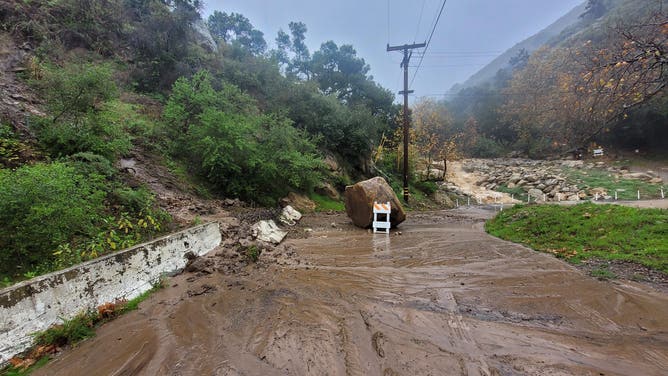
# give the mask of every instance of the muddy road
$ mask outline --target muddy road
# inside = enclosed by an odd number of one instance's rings
[[[485,235],[482,221],[492,213],[470,209],[411,215],[400,227],[401,234],[372,234],[351,227],[343,215],[306,218],[301,226],[314,228],[307,238],[290,240],[300,259],[284,265],[261,263],[246,268],[239,273],[183,274],[168,281],[169,286],[153,295],[139,309],[99,328],[97,336],[66,352],[33,375],[475,375],[665,375],[668,368],[668,294],[631,282],[600,282],[555,258]]]

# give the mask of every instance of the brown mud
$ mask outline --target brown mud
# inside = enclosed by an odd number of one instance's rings
[[[272,261],[270,253],[261,255],[258,263],[235,269],[219,267],[221,256],[210,255],[207,272],[185,273],[168,281],[169,286],[153,295],[136,310],[100,328],[96,337],[66,352],[32,375],[655,375],[664,375],[668,365],[668,294],[634,282],[602,282],[549,255],[491,237],[483,232],[483,220],[493,213],[477,209],[461,210],[414,214],[391,235],[371,233],[351,227],[346,217],[338,215],[306,217],[286,246],[295,251],[297,259],[279,264]]]

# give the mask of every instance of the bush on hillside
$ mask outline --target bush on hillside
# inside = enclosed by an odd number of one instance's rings
[[[98,187],[100,177],[93,175],[85,177],[66,163],[53,163],[19,167],[16,171],[0,169],[0,274],[16,273],[15,266],[25,271],[53,259],[52,253],[59,245],[70,241],[74,237],[92,236],[103,215],[105,192]]]
[[[233,85],[222,83],[217,91],[208,72],[200,72],[191,79],[182,78],[178,80],[165,108],[166,134],[172,135],[172,152],[175,156],[186,157],[198,168],[199,172],[217,187],[224,194],[266,204],[270,204],[290,189],[309,190],[321,176],[322,164],[313,141],[304,132],[294,128],[289,120],[279,115],[262,115],[252,99]]]
[[[68,64],[63,67],[45,66],[44,77],[33,84],[44,93],[50,116],[34,120],[33,126],[42,145],[56,157],[66,156],[83,152],[98,154],[111,159],[127,152],[131,147],[131,138],[125,128],[125,113],[118,109],[123,109],[115,99],[117,95],[117,89],[112,78],[112,70],[108,65]]]

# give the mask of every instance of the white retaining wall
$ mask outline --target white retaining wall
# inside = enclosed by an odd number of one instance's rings
[[[131,299],[150,289],[162,276],[180,271],[185,267],[187,260],[184,254],[191,252],[197,255],[204,255],[220,244],[221,234],[217,223],[208,223],[176,233],[60,271],[41,276],[0,290],[0,365],[4,364],[13,356],[20,353],[30,347],[33,338],[31,334],[43,330],[66,319],[72,318],[83,311],[95,308],[102,304],[120,299]]]

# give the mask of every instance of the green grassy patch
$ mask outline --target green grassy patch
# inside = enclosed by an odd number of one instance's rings
[[[132,311],[138,309],[139,304],[144,301],[150,296],[157,291],[164,288],[164,283],[161,279],[159,282],[154,285],[151,289],[128,301],[124,304],[122,306],[119,310],[121,314]]]
[[[583,189],[600,187],[605,188],[610,196],[614,197],[615,190],[617,190],[617,196],[619,200],[637,200],[638,190],[642,199],[656,199],[661,198],[661,187],[664,191],[664,194],[668,194],[668,186],[657,184],[653,184],[635,179],[624,179],[608,171],[592,169],[590,170],[566,169],[567,180]]]
[[[592,270],[590,274],[594,277],[595,277],[601,280],[614,279],[617,277],[613,272],[606,268],[599,268]]]
[[[486,223],[486,230],[491,234],[501,238],[526,245],[536,250],[550,253],[574,263],[591,258],[610,260],[621,260],[635,262],[668,274],[668,210],[656,209],[642,209],[611,205],[599,205],[586,203],[574,206],[543,205],[535,206],[518,205],[508,210],[502,211],[494,218]]]
[[[335,200],[330,198],[330,197],[317,194],[313,193],[310,198],[316,203],[316,211],[320,212],[327,211],[337,211],[337,212],[345,210],[345,206],[343,202],[339,200]]]

